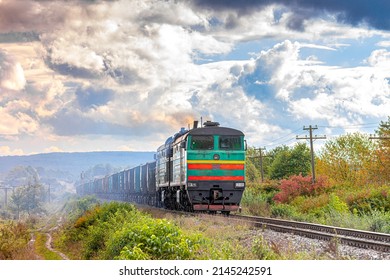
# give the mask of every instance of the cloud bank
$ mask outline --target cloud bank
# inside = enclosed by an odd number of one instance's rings
[[[243,129],[251,145],[262,145],[310,121],[332,126],[341,126],[385,119],[388,112],[390,95],[389,84],[389,18],[384,12],[389,4],[378,1],[341,1],[287,1],[130,1],[19,1],[1,0],[0,6],[0,137],[3,153],[26,153],[54,150],[74,151],[83,150],[154,150],[171,134],[196,119],[213,119],[224,125]],[[325,61],[329,53],[337,54],[353,46],[355,42],[361,42],[376,38],[376,42],[354,65],[330,64]],[[237,55],[245,47],[244,55]]]

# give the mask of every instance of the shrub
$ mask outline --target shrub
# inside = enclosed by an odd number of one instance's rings
[[[317,196],[303,197],[305,196],[299,196],[292,200],[291,205],[295,206],[299,212],[304,213],[310,213],[326,206],[329,202],[329,195],[325,193]]]
[[[242,199],[241,204],[244,208],[244,211],[247,212],[252,215],[265,216],[269,216],[270,214],[270,206],[267,202],[267,198],[266,194],[262,193],[258,193],[255,189],[249,188],[247,188],[244,193]]]
[[[104,259],[139,259],[167,260],[178,259],[190,259],[194,258],[194,254],[202,240],[196,235],[185,235],[179,227],[164,219],[153,219],[149,217],[144,217],[135,224],[131,222],[117,232],[108,240],[106,253],[104,255]]]
[[[261,189],[267,193],[272,193],[279,190],[279,184],[280,184],[279,180],[266,180],[260,184]]]
[[[65,203],[63,207],[62,206],[62,211],[68,215],[70,220],[74,220],[85,214],[85,212],[95,207],[98,203],[98,201],[96,197],[91,196],[87,196],[80,199],[71,199]]]
[[[279,185],[280,192],[274,196],[274,200],[279,203],[288,203],[292,201],[296,197],[302,195],[307,196],[316,195],[326,191],[328,184],[326,178],[322,176],[319,177],[313,185],[311,176],[293,175],[288,179],[282,180],[280,186]]]
[[[329,202],[327,206],[326,205],[325,210],[330,211],[335,211],[339,213],[345,213],[349,212],[349,210],[348,205],[344,202],[336,195],[332,193],[329,197]]]
[[[111,202],[104,204],[95,206],[94,208],[87,211],[73,223],[73,226],[64,232],[63,246],[71,245],[78,242],[81,251],[78,256],[87,259],[193,259],[195,253],[203,239],[194,234],[184,234],[179,227],[165,220],[159,219],[153,219],[149,215],[136,210],[134,206],[127,203]]]
[[[369,229],[371,231],[379,232],[390,233],[390,212],[373,211],[371,214],[370,224]]]
[[[367,186],[364,188],[358,189],[351,193],[347,196],[346,201],[349,207],[352,211],[356,211],[360,214],[366,213],[370,213],[373,211],[390,211],[390,195],[388,195],[389,187],[385,186],[379,187],[371,187]]]
[[[349,209],[347,204],[339,198],[336,194],[333,193],[329,195],[326,204],[321,207],[313,207],[309,212],[310,217],[315,217],[315,221],[319,223],[329,224],[337,226],[342,226],[343,220],[348,219],[349,215]],[[316,197],[319,198],[321,197]]]
[[[24,223],[20,223],[9,222],[5,224],[0,224],[0,259],[5,260],[20,259],[24,259],[24,256],[29,254],[27,244],[30,239],[30,235],[27,227]]]
[[[296,218],[298,221],[299,219],[299,215],[296,208],[294,206],[286,204],[276,204],[271,207],[271,213],[273,217],[288,218]]]
[[[264,239],[263,236],[259,236],[261,237],[256,238],[253,240],[252,249],[253,254],[260,260],[275,260],[280,259],[280,257],[277,253],[273,251]]]

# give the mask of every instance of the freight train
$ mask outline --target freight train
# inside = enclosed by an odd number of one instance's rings
[[[200,128],[196,120],[192,129],[188,130],[183,128],[173,136],[168,138],[165,143],[158,148],[155,157],[155,161],[144,164],[95,180],[81,183],[76,189],[79,195],[94,195],[101,199],[126,201],[152,205],[176,210],[218,212],[228,214],[232,211],[237,211],[245,188],[245,156],[246,144],[243,132],[232,128],[222,127],[216,122],[207,121]]]

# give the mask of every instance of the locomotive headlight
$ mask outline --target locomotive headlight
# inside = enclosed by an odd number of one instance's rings
[[[245,183],[243,182],[237,182],[236,184],[235,182],[235,187],[238,188],[244,188],[245,187]]]
[[[193,182],[188,182],[187,185],[189,187],[197,187],[197,183]]]

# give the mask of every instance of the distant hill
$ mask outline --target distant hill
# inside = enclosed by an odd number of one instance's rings
[[[154,152],[87,152],[83,153],[51,153],[22,156],[0,156],[0,180],[7,184],[15,184],[25,177],[26,179],[38,177],[42,182],[49,182],[53,180],[59,181],[76,182],[80,177],[81,172],[89,171],[93,175],[91,170],[96,170],[96,166],[104,166],[104,170],[119,170],[128,168],[154,160]]]

